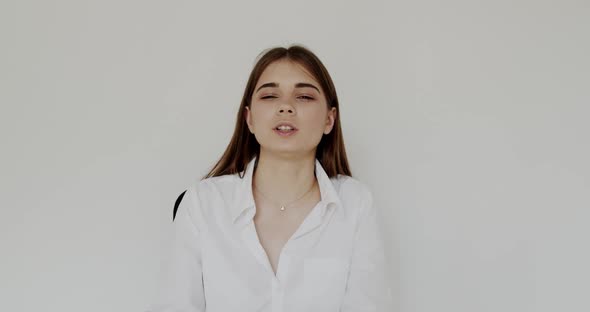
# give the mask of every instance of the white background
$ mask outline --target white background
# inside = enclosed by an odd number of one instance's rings
[[[586,1],[411,1],[331,3],[311,1],[208,3],[192,1],[8,1],[0,3],[0,143],[0,231],[0,311],[143,311],[154,293],[161,248],[170,228],[173,203],[179,193],[209,170],[229,142],[245,82],[257,54],[269,47],[301,42],[317,54],[332,74],[340,100],[343,129],[353,175],[371,186],[382,214],[396,303],[392,311],[411,312],[536,311],[590,311],[590,223],[590,60],[590,4]]]

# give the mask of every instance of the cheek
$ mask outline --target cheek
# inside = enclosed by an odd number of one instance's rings
[[[268,113],[269,115],[269,111],[263,108],[256,105],[252,105],[250,113],[250,121],[251,125],[257,128],[266,126],[265,125],[265,123],[268,123],[269,118]]]
[[[313,130],[323,132],[325,127],[327,118],[328,118],[326,110],[319,110],[319,109],[314,112],[311,115],[308,123]]]
[[[318,118],[314,123],[314,131],[318,133],[323,133],[323,132],[325,129],[325,120],[322,118]]]

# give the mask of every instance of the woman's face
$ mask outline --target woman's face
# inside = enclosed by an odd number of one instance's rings
[[[283,154],[288,154],[315,155],[316,148],[324,134],[328,134],[333,128],[336,112],[335,108],[328,109],[324,92],[317,81],[300,65],[294,62],[286,60],[279,60],[268,65],[257,82],[251,101],[250,107],[246,107],[246,121],[249,129],[255,136],[261,147],[261,151]],[[281,124],[287,126],[278,128]]]

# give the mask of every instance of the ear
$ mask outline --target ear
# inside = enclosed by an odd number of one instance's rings
[[[336,116],[337,112],[335,107],[332,107],[328,112],[324,133],[325,134],[327,135],[328,134],[332,131],[336,118]]]
[[[249,107],[247,106],[245,106],[244,117],[250,132],[253,133],[252,128],[253,128],[251,122],[251,112]]]

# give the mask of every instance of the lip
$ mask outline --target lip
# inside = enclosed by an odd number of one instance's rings
[[[273,129],[274,132],[280,136],[286,137],[291,136],[297,133],[298,131],[299,130],[295,129],[289,132],[285,133],[280,131],[276,129]]]
[[[295,130],[292,132],[295,132],[299,129],[293,123],[285,121],[281,121],[283,122],[279,122],[274,125],[273,130],[276,130],[276,128],[282,125],[290,126],[290,127]]]
[[[280,121],[274,125],[273,131],[280,136],[284,137],[288,137],[293,135],[297,133],[299,129],[296,127],[294,123],[287,121]],[[282,125],[291,127],[293,130],[289,132],[280,132],[282,131],[276,129],[277,127],[282,126]]]

